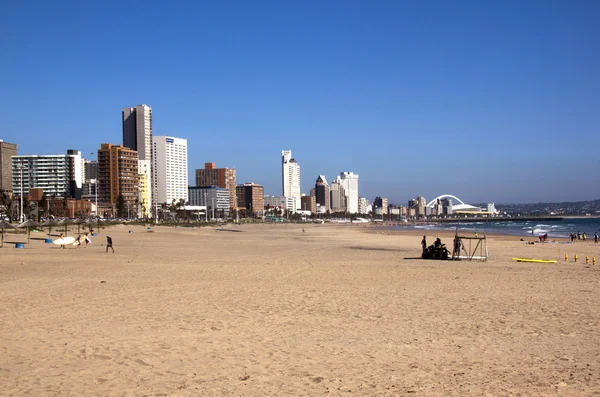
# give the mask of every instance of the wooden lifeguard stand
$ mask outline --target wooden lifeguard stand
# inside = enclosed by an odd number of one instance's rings
[[[459,260],[480,261],[484,262],[487,261],[489,253],[488,254],[487,240],[485,234],[481,238],[475,232],[475,236],[460,236],[457,231],[455,235],[455,240],[459,238],[460,244],[460,251],[457,256],[454,250],[454,240],[451,260]]]

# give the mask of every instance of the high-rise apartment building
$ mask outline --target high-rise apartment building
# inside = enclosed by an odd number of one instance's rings
[[[97,161],[94,161],[85,159],[84,162],[84,167],[85,171],[84,174],[85,176],[84,181],[88,181],[97,179],[98,171],[98,165]]]
[[[359,213],[358,190],[358,182],[359,176],[351,172],[344,172],[340,173],[340,182],[344,188],[346,196],[347,208],[347,213]]]
[[[359,197],[358,202],[359,202],[358,209],[358,213],[361,214],[368,214],[372,211],[372,207],[373,208],[368,199],[361,197]]]
[[[334,212],[346,212],[346,197],[345,190],[341,181],[341,178],[338,176],[332,183],[330,187],[330,193],[331,199],[330,197],[331,211]]]
[[[196,186],[216,186],[228,189],[230,193],[230,207],[234,209],[237,205],[236,182],[236,170],[233,168],[216,168],[214,163],[205,163],[205,169],[196,169],[195,172]]]
[[[137,151],[140,160],[151,160],[152,152],[152,108],[144,104],[135,107],[123,108],[122,113],[123,141],[123,146],[132,150]]]
[[[239,208],[244,208],[249,211],[251,211],[254,215],[259,216],[263,214],[264,210],[264,188],[260,185],[249,182],[248,183],[242,184],[236,186],[237,202]]]
[[[157,186],[154,186],[154,179],[152,173],[153,162],[152,161],[152,130],[152,108],[144,104],[134,107],[122,108],[123,146],[132,150],[137,151],[139,160],[147,162],[138,170],[145,174],[141,180],[146,180],[147,184],[144,194],[149,203],[155,203],[153,196]],[[149,209],[150,205],[144,207]]]
[[[12,157],[12,189],[14,194],[20,194],[22,186],[24,196],[29,194],[29,190],[35,188],[43,189],[44,194],[48,197],[81,198],[82,180],[82,163],[81,152],[74,150],[68,150],[68,153],[63,155],[24,155]]]
[[[0,139],[0,191],[12,191],[13,186],[12,175],[12,156],[17,156],[17,144],[8,143]]]
[[[326,212],[331,209],[330,202],[330,188],[324,175],[319,175],[316,181],[314,191],[315,189],[315,195],[316,203],[319,207],[321,212]]]
[[[316,204],[316,198],[313,194],[309,196],[301,196],[301,208],[299,208],[303,211],[309,211],[312,213],[316,213],[317,209]]]
[[[293,197],[296,202],[296,208],[300,209],[301,199],[300,172],[300,167],[296,160],[292,156],[292,150],[284,150],[282,153],[282,194],[286,197]]]
[[[376,215],[387,215],[388,213],[388,198],[376,197],[373,203],[374,210],[376,213]]]
[[[102,144],[98,152],[98,199],[99,203],[110,204],[117,204],[120,195],[122,196],[126,206],[130,209],[131,213],[137,213],[139,200],[138,152],[120,145],[106,144]]]
[[[184,202],[188,202],[188,171],[187,140],[185,139],[167,136],[154,136],[153,139],[153,183],[157,202],[170,204],[174,201],[184,200]]]

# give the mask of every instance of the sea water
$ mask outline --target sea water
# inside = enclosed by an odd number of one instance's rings
[[[395,230],[439,230],[478,233],[504,234],[520,236],[533,236],[537,237],[541,235],[548,234],[548,238],[568,238],[571,233],[587,233],[587,240],[593,240],[594,233],[597,232],[600,236],[600,218],[575,218],[571,219],[546,221],[494,221],[491,219],[487,221],[463,223],[458,222],[422,223],[413,224],[409,223],[389,228]]]

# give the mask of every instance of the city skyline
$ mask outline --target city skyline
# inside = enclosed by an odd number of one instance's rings
[[[42,3],[31,9],[14,2],[4,8],[1,50],[11,56],[3,66],[0,82],[9,94],[0,99],[3,112],[0,139],[19,145],[19,154],[60,154],[73,147],[88,157],[102,143],[122,143],[122,120],[118,110],[144,102],[153,108],[153,134],[186,137],[190,155],[188,184],[193,185],[193,171],[209,160],[238,170],[238,182],[254,181],[264,186],[266,194],[280,195],[281,177],[276,155],[284,148],[292,149],[302,168],[301,191],[307,195],[317,174],[329,179],[348,169],[361,176],[360,195],[371,200],[378,196],[388,198],[390,203],[403,203],[419,194],[428,197],[450,192],[469,202],[524,203],[592,200],[600,197],[597,180],[600,164],[594,146],[586,143],[596,142],[600,55],[594,51],[600,5],[594,2],[526,4],[509,1],[501,5],[436,3],[436,7],[390,3],[374,6],[332,2],[324,5],[298,4],[290,8],[259,3],[230,8],[220,5],[148,6],[138,14],[134,4],[120,5],[119,12],[104,3],[71,8],[49,20],[45,17],[52,5]],[[122,45],[122,39],[145,30],[148,43],[170,43],[155,46],[154,62],[139,62],[148,49]],[[199,25],[193,15],[204,16]],[[39,104],[31,113],[31,102]]]

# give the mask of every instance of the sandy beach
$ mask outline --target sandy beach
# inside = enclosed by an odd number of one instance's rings
[[[88,249],[71,246],[63,250],[42,240],[44,233],[36,233],[24,250],[7,243],[0,253],[0,396],[344,396],[351,395],[368,396],[578,396],[597,395],[600,384],[600,265],[591,265],[592,256],[600,260],[600,246],[590,241],[573,244],[550,243],[530,245],[516,237],[493,236],[488,239],[490,258],[488,262],[422,261],[419,232],[387,232],[378,228],[344,225],[308,225],[280,224],[193,228],[156,227],[152,233],[141,226],[116,226],[101,230]],[[557,264],[516,263],[511,257],[563,259]],[[116,253],[105,253],[105,235],[112,236]],[[564,263],[564,254],[579,256],[579,263]],[[25,241],[24,235],[7,235],[7,241]],[[450,234],[441,234],[443,241],[451,246]]]

